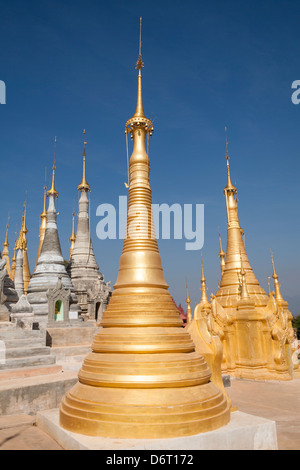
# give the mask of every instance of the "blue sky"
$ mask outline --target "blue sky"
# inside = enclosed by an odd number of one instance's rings
[[[300,107],[291,103],[292,82],[300,78],[298,54],[300,2],[294,1],[200,1],[154,0],[150,3],[135,1],[28,1],[0,1],[1,21],[0,79],[6,82],[7,104],[0,106],[1,195],[0,236],[4,240],[8,214],[10,218],[9,242],[12,255],[15,233],[20,227],[24,198],[27,190],[28,251],[30,264],[33,271],[38,246],[39,218],[42,208],[45,167],[49,185],[53,160],[54,136],[57,136],[56,185],[60,195],[57,205],[59,234],[64,257],[68,259],[73,205],[77,208],[78,196],[77,187],[81,180],[83,129],[86,128],[87,176],[91,189],[91,220],[94,249],[100,268],[107,280],[116,281],[123,240],[98,240],[96,236],[96,207],[102,203],[118,204],[119,195],[126,195],[126,153],[124,126],[135,110],[137,81],[134,67],[138,56],[139,17],[143,16],[143,92],[145,113],[154,123],[155,132],[150,144],[151,176],[154,203],[205,204],[205,241],[203,251],[208,292],[215,291],[220,277],[218,231],[226,247],[226,212],[223,191],[226,181],[225,138],[224,127],[228,127],[229,148],[232,177],[238,188],[240,222],[246,234],[246,247],[251,265],[262,286],[267,290],[267,278],[271,273],[270,249],[272,248],[283,294],[294,314],[300,314],[299,195],[299,135]],[[159,245],[166,279],[176,302],[184,304],[186,277],[191,299],[200,298],[200,251],[185,251],[185,240],[160,240]]]

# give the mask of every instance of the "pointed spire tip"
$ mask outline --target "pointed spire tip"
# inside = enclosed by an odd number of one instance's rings
[[[79,192],[80,191],[82,190],[86,191],[90,191],[90,186],[87,182],[86,177],[86,153],[85,146],[87,143],[84,137],[83,148],[83,152],[82,157],[83,155],[83,173],[82,180],[78,187]],[[84,136],[85,137],[86,132],[84,128],[83,134]]]

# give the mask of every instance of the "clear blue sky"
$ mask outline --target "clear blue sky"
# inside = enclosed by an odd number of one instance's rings
[[[226,181],[225,140],[224,127],[228,127],[229,148],[232,177],[238,188],[240,221],[246,235],[246,247],[251,264],[262,286],[267,290],[267,276],[271,274],[270,248],[272,247],[284,297],[289,301],[293,314],[300,314],[299,195],[299,137],[300,107],[291,103],[292,82],[300,78],[299,56],[300,31],[299,26],[300,2],[287,0],[239,1],[162,0],[149,2],[131,1],[42,1],[1,0],[0,4],[1,20],[1,52],[0,77],[7,85],[7,105],[0,105],[1,191],[0,236],[3,244],[8,213],[10,217],[9,243],[12,255],[16,226],[19,232],[24,198],[27,190],[29,260],[33,271],[38,246],[39,218],[42,208],[45,166],[49,185],[53,160],[53,140],[57,135],[57,153],[58,227],[64,256],[68,258],[73,205],[78,203],[77,187],[81,180],[82,164],[82,130],[86,128],[87,148],[87,178],[92,188],[91,209],[92,236],[96,257],[106,280],[116,281],[123,241],[99,241],[96,236],[96,207],[102,203],[117,204],[119,195],[126,195],[126,154],[124,126],[135,110],[137,78],[134,67],[138,54],[139,17],[143,16],[143,89],[145,114],[154,121],[155,132],[150,145],[151,181],[154,202],[205,204],[205,241],[203,252],[208,289],[215,292],[220,276],[218,230],[226,246],[226,212],[223,191]],[[167,241],[161,240],[159,244],[166,279],[176,303],[185,304],[185,283],[187,277],[191,299],[200,298],[200,252],[184,250],[184,240]]]

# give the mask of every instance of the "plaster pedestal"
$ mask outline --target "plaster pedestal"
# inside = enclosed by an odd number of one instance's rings
[[[214,431],[186,437],[163,439],[118,439],[86,436],[70,432],[60,427],[59,422],[59,409],[47,410],[37,414],[37,426],[53,438],[66,450],[109,450],[118,451],[129,450],[133,451],[142,450],[172,450],[176,451],[181,450],[278,450],[277,441],[276,425],[274,421],[236,411],[231,414],[231,419],[230,423]]]

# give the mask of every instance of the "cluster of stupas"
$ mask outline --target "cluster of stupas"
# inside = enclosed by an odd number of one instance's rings
[[[77,235],[73,230],[71,238],[71,257],[67,270],[62,256],[57,229],[55,203],[58,193],[55,188],[55,164],[53,168],[52,187],[45,195],[41,227],[39,252],[35,271],[25,289],[25,280],[24,271],[26,264],[26,212],[24,212],[21,234],[16,247],[16,263],[14,278],[17,284],[19,298],[25,292],[35,320],[41,326],[45,324],[66,323],[64,291],[69,298],[69,320],[77,321],[80,317],[98,319],[100,327],[94,337],[91,347],[80,368],[77,382],[63,397],[58,411],[60,428],[81,435],[118,439],[148,439],[181,438],[198,435],[224,427],[230,422],[234,408],[225,390],[222,377],[225,372],[239,377],[286,380],[292,377],[298,365],[291,364],[290,344],[292,338],[291,315],[280,293],[277,275],[274,270],[275,293],[266,294],[257,281],[248,260],[239,223],[236,198],[237,190],[231,182],[228,159],[228,181],[225,191],[228,222],[227,252],[220,251],[222,278],[219,290],[209,301],[206,294],[206,282],[202,261],[202,298],[192,315],[191,300],[187,291],[187,323],[185,327],[170,293],[164,275],[154,228],[150,179],[150,161],[146,149],[146,140],[153,132],[153,123],[144,115],[142,94],[142,70],[144,66],[140,50],[136,68],[138,72],[137,110],[125,124],[125,133],[130,135],[133,141],[133,149],[129,164],[128,206],[126,235],[121,256],[117,280],[106,309],[97,312],[97,305],[103,301],[102,293],[110,294],[109,286],[105,284],[96,263],[90,236],[88,186],[85,173],[85,148],[83,154],[83,178],[78,188],[80,195]],[[48,211],[45,210],[46,194],[49,200]],[[145,206],[148,214],[145,221]]]
[[[27,303],[31,306],[32,318],[32,323],[38,324],[39,328],[46,329],[50,319],[56,319],[58,326],[60,321],[66,323],[66,312],[68,321],[80,321],[92,320],[99,322],[103,312],[108,304],[111,293],[110,283],[105,283],[103,275],[100,271],[94,254],[90,231],[89,198],[90,187],[86,179],[86,155],[84,142],[83,161],[83,173],[82,180],[77,189],[80,193],[77,231],[75,237],[75,224],[73,211],[73,228],[71,238],[70,257],[67,266],[62,254],[57,225],[57,217],[55,202],[59,194],[55,187],[55,162],[53,167],[51,188],[47,191],[46,185],[44,189],[44,199],[43,210],[40,216],[41,221],[40,225],[39,242],[35,268],[32,276],[30,272],[28,257],[26,215],[26,203],[24,209],[19,237],[16,239],[13,256],[10,261],[8,246],[8,223],[6,229],[6,234],[2,256],[4,283],[3,292],[6,300],[2,304],[2,310],[5,309],[6,315],[1,319],[10,320],[17,318],[12,314],[22,297],[22,303],[18,310],[18,319],[22,318],[22,308],[24,308],[24,295]],[[62,286],[60,290],[69,292],[67,311],[59,300],[55,303],[53,312],[49,311],[49,295],[58,285]],[[24,315],[28,317],[27,310]]]

